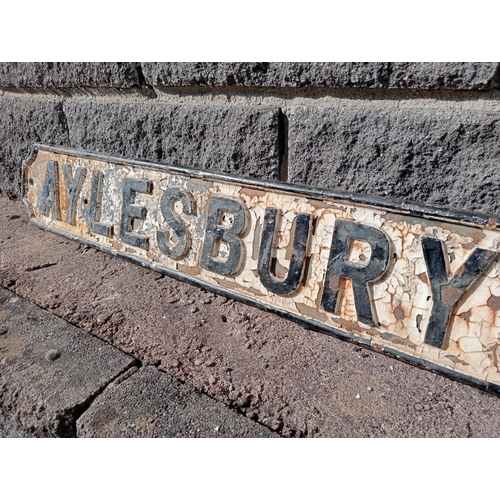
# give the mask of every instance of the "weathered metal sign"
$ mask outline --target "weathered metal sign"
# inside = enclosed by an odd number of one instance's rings
[[[500,230],[496,220],[485,215],[439,208],[424,207],[386,199],[318,189],[279,182],[263,181],[45,146],[38,146],[24,167],[24,200],[34,224],[180,279],[293,319],[305,326],[340,337],[500,395],[500,266],[499,262]]]

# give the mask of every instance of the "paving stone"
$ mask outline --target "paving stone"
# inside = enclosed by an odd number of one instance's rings
[[[500,214],[500,171],[498,167],[500,156],[500,116],[496,113],[430,109],[407,109],[347,106],[342,108],[295,107],[289,119],[289,140],[288,165],[290,181],[372,195],[380,195],[430,204]]]
[[[77,422],[78,437],[194,437],[244,437],[263,438],[279,436],[267,428],[239,414],[213,399],[178,381],[169,375],[159,371],[152,367],[145,367],[120,384],[99,396],[88,410]]]
[[[53,145],[68,145],[68,136],[66,123],[61,100],[52,98],[11,95],[0,95],[0,189],[19,195],[21,187],[21,163],[26,160],[35,142],[41,142]]]
[[[56,88],[89,87],[104,87],[127,88],[139,85],[139,78],[136,64],[129,62],[13,62],[5,63],[0,63],[0,87]]]
[[[0,438],[20,438],[33,437],[30,433],[21,427],[15,419],[4,413],[0,406]]]
[[[279,108],[264,109],[256,106],[201,106],[163,103],[159,102],[95,102],[83,100],[72,100],[64,104],[69,127],[71,146],[75,147],[133,158],[143,159],[190,167],[263,178],[277,178],[279,166]]]
[[[240,86],[279,87],[333,87],[406,88],[439,89],[483,89],[498,86],[497,63],[385,63],[381,62],[361,63],[308,62],[268,63],[211,63],[192,62],[188,63],[141,63],[147,83],[158,86]]]
[[[0,325],[7,330],[0,338],[0,406],[2,413],[9,416],[3,431],[14,435],[20,429],[36,437],[75,437],[75,422],[94,397],[121,373],[136,363],[134,359],[115,348],[71,325],[65,321],[0,287]],[[58,356],[46,356],[51,351],[57,352]]]

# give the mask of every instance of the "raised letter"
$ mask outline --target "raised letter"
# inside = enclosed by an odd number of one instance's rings
[[[102,193],[103,173],[99,171],[93,174],[91,185],[91,189],[89,213],[89,217],[88,222],[90,230],[96,234],[110,238],[112,235],[113,226],[106,225],[100,222],[102,213]]]
[[[58,173],[57,162],[50,160],[47,165],[46,175],[42,190],[42,195],[40,199],[39,206],[40,213],[47,218],[50,211],[52,215],[52,219],[60,220],[59,208],[57,190],[57,179]]]
[[[299,213],[295,219],[296,223],[295,231],[289,269],[286,278],[282,280],[277,279],[271,275],[271,264],[273,259],[271,258],[275,231],[277,210],[266,208],[264,219],[264,226],[261,241],[258,265],[258,273],[262,283],[268,290],[276,294],[283,295],[288,295],[296,290],[302,277],[304,266],[309,231],[310,219],[310,215],[305,213]]]
[[[468,289],[487,267],[497,254],[496,252],[475,248],[464,263],[450,280],[448,280],[444,254],[441,240],[422,236],[421,242],[430,282],[433,304],[428,326],[425,335],[424,342],[430,345],[441,348],[444,343],[444,338],[453,308]]]
[[[373,314],[371,307],[368,289],[368,283],[382,276],[386,269],[389,257],[389,242],[386,235],[378,229],[366,225],[345,220],[337,220],[334,229],[321,304],[325,311],[335,313],[337,298],[341,283],[341,279],[346,278],[351,279],[357,316],[360,322],[374,326]],[[363,240],[371,246],[371,257],[367,264],[361,267],[344,259],[349,238]]]
[[[215,196],[210,198],[207,220],[205,238],[202,253],[201,266],[208,270],[224,275],[232,275],[236,270],[240,262],[242,250],[242,244],[239,238],[245,229],[246,223],[246,211],[242,203],[236,200],[223,197],[217,197]],[[228,247],[228,254],[224,261],[219,256],[219,242],[224,242]],[[229,227],[224,227],[223,222],[224,213],[232,213],[233,219],[233,224]]]
[[[151,193],[152,189],[152,182],[143,179],[125,178],[123,185],[123,200],[121,221],[120,228],[120,237],[123,242],[141,248],[148,249],[148,240],[149,239],[132,232],[134,220],[145,220],[147,211],[144,206],[134,204],[135,200],[135,193]]]
[[[76,204],[75,202],[82,187],[86,174],[86,170],[80,167],[76,169],[74,176],[71,173],[70,167],[66,164],[62,165],[64,177],[67,203],[66,216],[66,221],[68,224],[75,225]]]
[[[163,194],[161,200],[160,205],[161,211],[169,227],[175,234],[178,240],[175,246],[168,245],[165,231],[157,231],[157,241],[160,251],[167,256],[173,259],[180,259],[189,251],[191,244],[191,238],[189,232],[174,210],[173,207],[175,200],[179,200],[182,204],[182,212],[186,214],[194,214],[194,201],[189,193],[177,187],[168,187]]]

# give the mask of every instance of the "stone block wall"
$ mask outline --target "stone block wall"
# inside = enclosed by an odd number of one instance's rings
[[[35,142],[260,178],[285,181],[500,215],[500,63],[0,63],[0,240],[1,260],[0,285],[52,312],[150,366],[167,373],[284,436],[358,437],[363,436],[500,437],[499,398],[316,332],[306,332],[297,324],[112,257],[26,223],[27,213],[21,203],[8,201],[5,196],[20,198],[21,166]],[[20,325],[45,335],[39,322],[28,316]],[[120,401],[130,384],[118,384]],[[78,430],[89,436],[87,419]],[[182,405],[174,411],[192,415]],[[149,414],[149,402],[138,409]],[[15,353],[15,363],[28,359]],[[16,379],[9,386],[16,396]]]
[[[71,147],[135,158],[260,178],[273,179],[472,210],[500,214],[500,65],[496,63],[0,63],[0,190],[14,198],[20,194],[21,165],[34,142]]]

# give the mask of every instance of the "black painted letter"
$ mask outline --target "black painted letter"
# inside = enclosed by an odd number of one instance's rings
[[[43,216],[48,217],[50,211],[52,215],[52,219],[60,220],[59,207],[57,191],[57,185],[58,169],[57,162],[50,160],[47,164],[46,177],[42,189],[42,196],[40,197],[39,208],[40,212]]]
[[[160,251],[167,256],[176,260],[184,257],[191,247],[191,237],[189,232],[184,224],[173,209],[174,201],[179,200],[182,204],[182,212],[186,214],[194,214],[194,201],[191,195],[185,191],[177,187],[168,187],[163,194],[161,200],[160,205],[161,211],[169,227],[167,230],[172,230],[175,234],[178,240],[175,246],[168,246],[165,231],[157,231],[157,241]]]
[[[99,171],[93,174],[91,185],[91,191],[88,223],[90,231],[96,234],[110,238],[113,232],[113,226],[106,225],[100,222],[102,213],[102,193],[103,173]]]
[[[464,263],[450,280],[448,279],[444,253],[441,240],[422,236],[421,242],[430,282],[433,304],[424,342],[430,345],[441,348],[443,345],[447,327],[454,306],[478,277],[485,271],[487,267],[497,254],[496,252],[475,248]]]
[[[134,220],[145,220],[147,211],[144,206],[134,204],[135,200],[135,193],[144,193],[149,194],[152,190],[152,182],[144,179],[125,178],[123,182],[123,200],[121,221],[120,228],[120,237],[123,242],[141,248],[148,249],[148,238],[144,237],[132,232]]]
[[[266,208],[264,219],[264,226],[262,234],[259,257],[258,268],[258,273],[262,283],[268,290],[276,294],[283,295],[288,295],[296,290],[302,277],[303,272],[309,232],[310,220],[310,215],[305,213],[299,213],[295,220],[296,224],[289,269],[286,278],[280,281],[271,275],[271,271],[273,243],[276,225],[276,220],[277,210]]]
[[[65,184],[67,204],[66,213],[66,222],[72,225],[75,225],[76,206],[76,200],[82,187],[86,174],[86,169],[79,167],[72,176],[70,167],[66,164],[62,165]]]
[[[386,269],[389,257],[389,242],[387,236],[380,230],[370,226],[345,220],[337,220],[335,223],[321,304],[325,311],[334,313],[342,279],[349,278],[352,282],[353,291],[357,316],[360,322],[374,326],[373,316],[368,289],[368,283],[382,276]],[[348,244],[348,238],[363,240],[371,246],[371,258],[365,266],[361,267],[345,260],[345,255]]]
[[[242,244],[239,237],[244,231],[246,224],[246,210],[242,203],[236,200],[219,196],[210,197],[206,227],[206,231],[202,253],[201,266],[206,269],[224,275],[231,275],[236,271],[240,262],[242,250]],[[229,248],[227,257],[224,261],[218,256],[219,250],[219,244],[222,240]],[[229,227],[224,227],[222,219],[225,213],[231,213],[233,217],[233,224]]]

